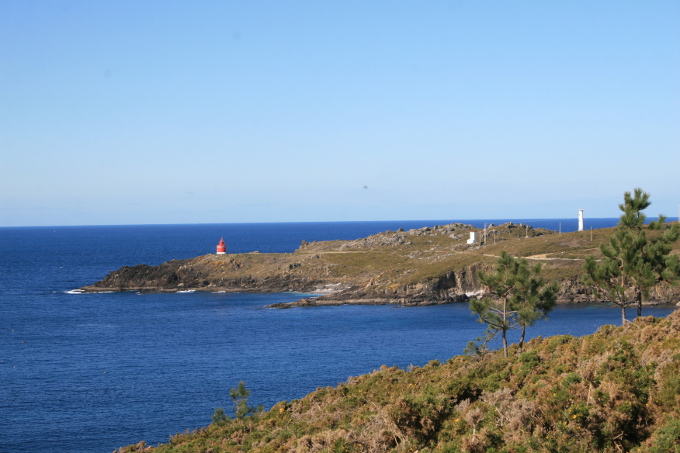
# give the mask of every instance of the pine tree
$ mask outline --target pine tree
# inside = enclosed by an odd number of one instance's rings
[[[248,398],[250,395],[250,391],[245,386],[244,382],[240,380],[238,387],[230,389],[230,396],[234,403],[235,418],[241,419],[256,412],[262,411],[262,406],[254,407],[248,405]]]
[[[645,228],[646,217],[642,211],[650,206],[650,195],[637,187],[632,194],[628,192],[624,192],[624,202],[618,206],[623,213],[614,232],[610,238],[609,244],[599,244],[603,257],[599,264],[593,255],[587,257],[584,266],[584,282],[594,287],[596,293],[622,309],[622,324],[626,322],[625,308],[637,303],[637,317],[642,315],[642,301],[649,297],[650,290],[660,283],[672,284],[680,273],[680,264],[676,255],[670,255],[672,245],[680,236],[677,223],[666,229],[664,216],[660,214],[657,221],[652,222]],[[665,230],[661,233],[648,238],[645,230]]]
[[[519,281],[518,294],[522,296],[517,298],[518,308],[517,320],[521,333],[519,348],[520,352],[522,352],[525,336],[526,328],[531,326],[537,321],[541,319],[546,319],[548,314],[556,304],[557,294],[560,288],[556,281],[548,285],[539,274],[542,268],[541,264],[536,264],[529,274]]]
[[[250,391],[245,386],[244,382],[240,381],[237,388],[230,389],[230,396],[232,399],[234,404],[233,408],[235,417],[237,419],[242,419],[255,413],[264,411],[262,405],[255,407],[248,405],[248,398],[250,395]],[[230,422],[231,418],[225,413],[224,408],[220,407],[213,412],[212,419],[213,423],[218,424],[222,424]]]
[[[489,273],[481,272],[477,273],[481,283],[486,286],[493,298],[474,299],[470,303],[470,308],[478,317],[479,322],[487,324],[486,338],[492,337],[501,332],[504,354],[507,358],[507,331],[518,328],[522,330],[520,345],[521,350],[524,340],[526,328],[534,324],[537,320],[545,318],[554,305],[559,287],[556,282],[549,285],[539,276],[541,264],[531,267],[525,258],[515,258],[503,251],[495,263],[494,270]]]

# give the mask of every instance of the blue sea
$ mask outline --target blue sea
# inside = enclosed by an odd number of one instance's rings
[[[267,304],[297,300],[306,295],[294,293],[260,294],[191,293],[161,294],[112,293],[104,294],[73,294],[68,292],[101,279],[110,271],[126,265],[149,264],[213,253],[218,240],[224,236],[229,252],[293,252],[303,240],[355,239],[383,231],[441,225],[456,221],[476,225],[505,223],[506,219],[417,221],[53,227],[0,228],[0,452],[110,452],[119,447],[144,440],[149,444],[167,442],[170,435],[209,424],[216,407],[230,408],[229,390],[243,380],[251,391],[250,403],[268,408],[278,401],[297,399],[319,387],[336,385],[351,376],[367,373],[382,366],[421,366],[434,359],[443,361],[462,352],[467,342],[481,335],[484,327],[476,321],[465,304],[421,307],[371,306],[318,307],[277,310],[264,308]],[[546,320],[529,329],[528,335],[591,334],[604,324],[620,324],[620,309],[602,306],[558,306]],[[577,219],[511,220],[567,232],[576,230]],[[586,229],[614,226],[618,219],[586,219]],[[644,315],[666,316],[673,307],[645,308]]]

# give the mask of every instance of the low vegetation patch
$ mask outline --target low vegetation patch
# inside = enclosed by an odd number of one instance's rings
[[[518,345],[511,345],[508,358],[500,351],[478,356],[456,356],[444,363],[434,362],[407,370],[384,366],[370,374],[351,378],[336,387],[321,388],[299,400],[278,403],[267,412],[253,412],[237,418],[223,417],[205,428],[172,436],[167,444],[151,447],[143,443],[121,448],[118,453],[143,451],[166,452],[416,452],[680,452],[680,311],[663,318],[641,317],[621,327],[604,326],[595,334],[578,338],[567,336],[532,339],[520,354]]]

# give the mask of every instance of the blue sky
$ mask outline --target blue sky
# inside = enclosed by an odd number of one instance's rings
[[[589,217],[616,217],[623,192],[639,186],[652,194],[649,215],[677,216],[680,191],[680,2],[674,1],[431,1],[248,1],[4,1],[0,2],[0,226],[434,219],[554,218],[575,217],[579,208]]]

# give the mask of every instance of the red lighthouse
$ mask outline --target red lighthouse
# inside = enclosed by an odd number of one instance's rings
[[[223,238],[222,238],[219,243],[216,247],[216,254],[220,255],[225,254],[226,254],[226,245]]]

